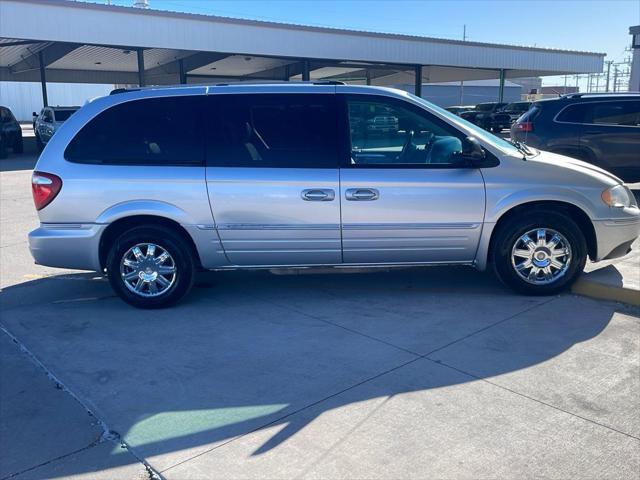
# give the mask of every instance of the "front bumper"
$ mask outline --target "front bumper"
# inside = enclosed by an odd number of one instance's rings
[[[597,240],[597,257],[596,261],[615,258],[623,256],[629,251],[629,247],[634,240],[640,236],[640,210],[637,208],[624,208],[625,217],[597,220],[593,222]]]
[[[101,234],[107,225],[89,224],[41,224],[41,226],[29,233],[28,239],[30,252],[34,259],[36,264],[53,267],[83,270],[100,271],[101,269],[99,258],[99,243]]]

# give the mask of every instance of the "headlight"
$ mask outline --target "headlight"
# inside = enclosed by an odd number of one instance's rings
[[[616,185],[603,191],[601,195],[603,202],[612,207],[622,208],[626,207],[637,206],[636,200],[632,192],[628,188],[623,185]]]

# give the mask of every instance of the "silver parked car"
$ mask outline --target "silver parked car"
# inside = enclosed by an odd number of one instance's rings
[[[40,152],[51,138],[65,121],[75,112],[80,108],[76,106],[70,107],[61,107],[44,107],[41,111],[39,115],[33,112],[33,124],[37,147]]]
[[[196,270],[305,266],[465,264],[484,271],[490,263],[502,281],[519,292],[537,295],[553,294],[569,286],[581,272],[588,257],[594,261],[625,255],[640,232],[640,211],[632,194],[614,175],[584,162],[511,144],[424,100],[398,90],[324,83],[310,84],[186,86],[135,90],[100,98],[84,106],[64,124],[42,152],[32,179],[33,194],[41,225],[29,235],[30,251],[38,264],[106,272],[115,291],[128,303],[143,308],[163,307],[178,301],[190,290]],[[397,120],[393,131],[372,133],[364,126],[381,111]]]

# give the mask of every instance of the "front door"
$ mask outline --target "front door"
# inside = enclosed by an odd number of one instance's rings
[[[269,94],[229,94],[211,95],[208,101],[209,120],[207,130],[208,145],[206,174],[210,204],[218,232],[228,261],[236,265],[315,265],[341,263],[339,183],[336,97],[331,86],[321,90],[316,87],[317,93]]]
[[[428,112],[407,102],[387,97],[354,94],[343,97],[347,104],[350,135],[350,158],[341,170],[341,183],[343,258],[345,263],[377,263],[470,262],[474,260],[481,232],[485,207],[485,195],[483,178],[479,170],[463,164],[456,155],[461,150],[463,134]]]

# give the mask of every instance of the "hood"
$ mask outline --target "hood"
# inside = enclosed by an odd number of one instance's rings
[[[624,183],[621,179],[609,172],[597,166],[574,158],[545,151],[540,151],[540,154],[533,158],[528,159],[529,162],[536,162],[554,166],[585,174],[591,177],[602,181],[608,184],[620,184]]]

